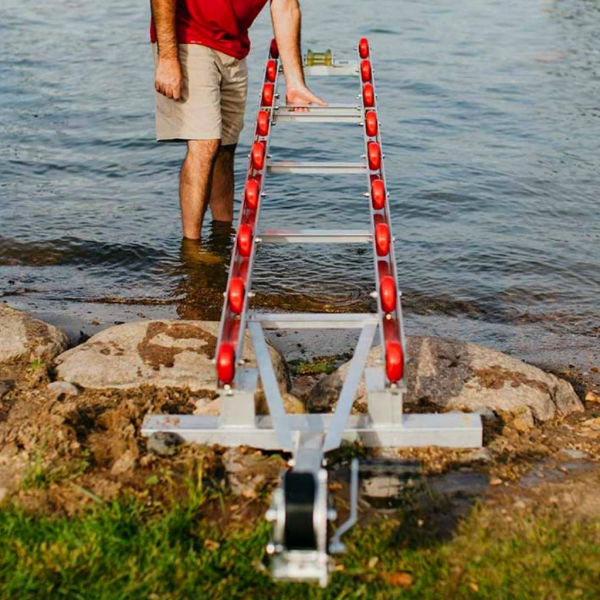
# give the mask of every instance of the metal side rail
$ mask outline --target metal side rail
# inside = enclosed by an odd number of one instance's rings
[[[357,514],[359,465],[353,463],[351,471],[350,517],[331,536],[330,522],[337,520],[328,486],[325,454],[348,441],[370,447],[479,447],[482,443],[481,416],[467,413],[413,414],[404,413],[406,345],[387,185],[371,51],[365,37],[358,44],[357,60],[341,61],[332,59],[331,51],[306,53],[305,67],[306,76],[351,76],[357,79],[359,104],[299,107],[276,105],[278,75],[282,70],[276,43],[272,41],[266,65],[248,167],[216,344],[215,387],[221,401],[219,415],[147,415],[141,427],[144,436],[167,432],[190,442],[228,446],[244,445],[289,453],[291,469],[282,474],[281,485],[274,491],[267,517],[272,523],[272,536],[267,546],[273,578],[315,581],[327,586],[332,566],[332,553],[345,550],[341,537],[354,524]],[[251,307],[253,270],[257,246],[281,243],[299,244],[366,243],[372,249],[374,311],[365,313],[280,313],[259,311]],[[340,329],[356,330],[359,338],[332,414],[287,414],[264,332],[283,329],[328,331],[333,336]],[[367,186],[364,201],[368,205],[369,227],[362,229],[260,229],[264,182],[270,174],[339,175],[362,175]],[[362,146],[356,151],[356,162],[307,162],[277,161],[268,153],[274,124],[299,123],[360,123],[362,132]],[[255,400],[259,379],[267,402],[268,414],[256,414]],[[246,331],[250,335],[257,366],[242,359]],[[360,414],[352,410],[359,390],[363,390],[368,411]],[[380,345],[377,357],[370,351],[376,339]]]

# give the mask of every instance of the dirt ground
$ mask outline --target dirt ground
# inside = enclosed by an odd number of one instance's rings
[[[285,457],[246,448],[232,450],[185,445],[171,448],[161,456],[149,448],[148,441],[139,434],[146,412],[192,413],[196,400],[207,395],[172,389],[145,388],[109,391],[85,390],[74,396],[48,389],[53,373],[42,364],[5,366],[0,376],[0,495],[6,501],[16,503],[32,511],[72,515],[96,502],[113,499],[126,493],[151,503],[173,502],[189,493],[190,486],[212,486],[221,490],[226,501],[225,518],[234,520],[257,516],[264,511],[272,488],[285,464]],[[528,429],[504,416],[485,420],[484,449],[450,450],[435,448],[407,449],[369,454],[362,448],[346,447],[333,454],[331,487],[343,512],[347,495],[347,458],[353,455],[421,461],[413,504],[421,519],[436,521],[440,535],[453,527],[453,522],[478,500],[495,507],[508,519],[517,511],[533,507],[556,506],[575,517],[597,517],[600,513],[600,497],[596,492],[600,483],[600,399],[596,371],[591,379],[572,368],[569,376],[585,405],[585,412]],[[395,507],[403,495],[393,473],[389,482],[397,491],[361,501],[363,513],[382,514]],[[295,390],[301,395],[322,374],[313,373],[299,372]],[[451,508],[440,521],[440,502]],[[237,471],[230,465],[238,461]]]

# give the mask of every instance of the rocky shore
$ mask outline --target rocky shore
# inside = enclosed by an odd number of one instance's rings
[[[32,509],[73,512],[97,498],[110,499],[121,493],[149,494],[159,499],[164,488],[147,484],[167,469],[173,482],[182,482],[200,463],[205,472],[222,473],[232,493],[254,498],[277,478],[283,458],[245,448],[224,450],[171,445],[140,437],[140,426],[146,412],[214,414],[219,410],[212,365],[218,323],[206,321],[141,320],[111,327],[68,350],[68,338],[61,330],[5,305],[0,305],[0,499],[19,502]],[[590,467],[574,469],[578,477],[599,477],[596,462],[600,449],[599,391],[592,380],[573,377],[571,382],[495,350],[460,340],[416,336],[408,338],[407,391],[404,404],[408,412],[459,410],[481,412],[485,425],[485,446],[480,450],[406,449],[380,454],[421,459],[424,473],[437,474],[440,490],[456,470],[477,495],[498,485],[518,485],[534,469],[558,469],[563,464],[581,461]],[[287,364],[277,347],[269,346],[288,412],[331,411],[349,365],[341,356]],[[365,410],[365,390],[360,387],[352,410]],[[257,412],[267,412],[262,392],[256,392]],[[250,365],[254,359],[249,341],[244,356]],[[368,358],[372,365],[380,359],[375,347]],[[370,481],[370,494],[377,495],[378,484]],[[465,468],[477,476],[464,477]]]

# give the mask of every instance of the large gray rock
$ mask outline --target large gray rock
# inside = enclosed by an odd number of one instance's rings
[[[69,340],[65,333],[53,326],[33,318],[25,313],[0,303],[0,363],[27,361],[38,359],[50,362],[68,347]]]
[[[505,354],[473,343],[441,338],[415,336],[407,338],[407,355],[409,359],[406,374],[407,391],[404,402],[408,405],[426,407],[432,404],[444,410],[454,410],[505,413],[519,419],[520,423],[533,424],[534,420],[543,421],[584,409],[570,383]],[[336,400],[350,365],[346,363],[336,371],[318,382],[309,395],[308,408],[314,410],[329,410]],[[380,348],[372,348],[368,362],[371,367],[380,359]],[[363,381],[358,390],[356,399],[357,403],[366,403],[366,391]]]
[[[183,320],[179,321],[157,320],[133,322],[112,327],[95,335],[84,343],[60,355],[56,360],[58,378],[71,382],[85,388],[131,388],[147,385],[162,387],[186,388],[192,391],[215,389],[215,366],[212,361],[214,357],[218,331],[218,322]],[[282,391],[288,390],[289,379],[286,365],[281,356],[274,348],[268,347]],[[256,365],[248,336],[244,345],[244,358],[249,366]]]

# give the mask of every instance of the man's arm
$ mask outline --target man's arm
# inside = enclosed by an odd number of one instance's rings
[[[155,77],[155,90],[167,97],[177,100],[181,97],[181,88],[182,80],[181,69],[178,56],[178,47],[175,24],[176,6],[176,0],[151,0],[152,14],[158,42],[158,60]]]
[[[286,87],[286,101],[288,105],[304,105],[314,103],[321,105],[326,105],[324,101],[313,94],[305,84],[300,46],[301,13],[298,0],[271,0],[271,13],[276,42],[278,46],[285,77]]]

